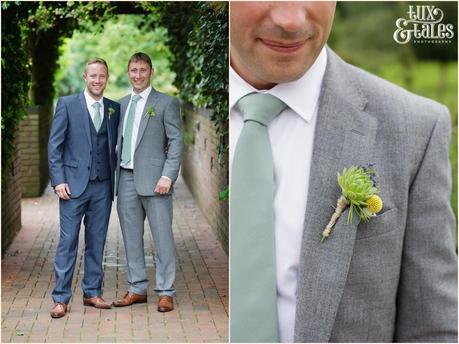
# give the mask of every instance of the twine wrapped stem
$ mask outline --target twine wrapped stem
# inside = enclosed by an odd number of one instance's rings
[[[337,202],[337,205],[335,211],[325,229],[324,230],[323,229],[321,242],[325,241],[330,235],[333,227],[343,212],[349,204],[348,200],[342,195],[341,195]]]

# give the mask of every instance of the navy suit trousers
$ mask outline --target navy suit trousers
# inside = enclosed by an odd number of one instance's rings
[[[60,238],[55,257],[55,270],[56,286],[52,293],[53,302],[68,303],[72,295],[71,286],[77,256],[79,235],[81,223],[84,216],[85,236],[84,267],[84,276],[82,282],[83,293],[87,297],[102,295],[103,268],[103,255],[112,203],[111,196],[111,186],[110,179],[103,181],[90,181],[85,190],[79,197],[68,200],[60,200]]]

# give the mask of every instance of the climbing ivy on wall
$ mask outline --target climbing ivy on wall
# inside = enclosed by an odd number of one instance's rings
[[[30,60],[25,48],[26,41],[21,29],[21,24],[27,13],[24,11],[18,11],[18,5],[14,3],[2,3],[2,21],[1,25],[2,35],[2,51],[1,66],[2,98],[1,102],[2,110],[1,116],[2,146],[1,150],[2,164],[2,191],[6,185],[7,179],[11,172],[11,157],[15,149],[14,145],[15,135],[19,122],[26,114],[26,107],[28,103],[28,92],[30,84],[29,70]]]

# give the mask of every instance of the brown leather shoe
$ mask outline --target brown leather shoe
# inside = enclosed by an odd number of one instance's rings
[[[67,311],[67,304],[66,304],[58,302],[56,304],[55,302],[51,309],[50,314],[52,318],[59,318],[64,317]]]
[[[109,309],[111,308],[111,304],[107,303],[103,298],[99,296],[89,298],[83,297],[83,302],[84,306],[90,306],[101,309]]]
[[[173,310],[174,309],[173,304],[173,297],[165,295],[159,297],[158,306],[158,311],[161,312],[168,312]]]
[[[143,303],[147,302],[147,295],[142,295],[134,293],[132,293],[128,291],[124,296],[123,298],[115,301],[113,303],[114,306],[117,307],[129,306],[136,303]]]

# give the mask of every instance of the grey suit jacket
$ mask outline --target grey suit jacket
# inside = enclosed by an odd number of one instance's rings
[[[134,152],[134,180],[137,193],[143,196],[151,196],[158,195],[154,190],[157,183],[161,176],[167,176],[174,182],[178,177],[182,155],[183,147],[183,136],[181,126],[181,122],[180,107],[178,99],[159,92],[152,88],[143,110]],[[121,117],[118,132],[117,155],[117,166],[116,171],[118,177],[116,183],[116,193],[118,193],[121,155],[124,123],[126,116],[126,110],[130,100],[130,94],[120,99]],[[155,115],[151,117],[147,112],[150,107],[154,109]],[[168,151],[166,156],[165,149],[168,145]],[[172,187],[169,193],[172,193]]]
[[[448,160],[448,147],[450,136],[450,120],[448,110],[436,102],[410,93],[390,83],[345,63],[329,49],[328,62],[322,86],[314,144],[298,282],[295,330],[295,342],[457,342],[457,257],[455,253],[455,221],[450,206],[451,172]],[[340,192],[336,174],[347,166],[376,162],[384,209],[367,223],[346,224],[347,210],[341,217],[328,240],[320,244],[321,233],[329,221]]]

